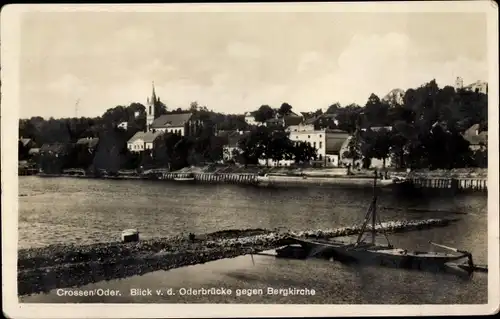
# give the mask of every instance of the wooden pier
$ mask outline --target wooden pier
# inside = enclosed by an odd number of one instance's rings
[[[202,173],[195,174],[189,173],[163,173],[158,179],[172,181],[176,179],[186,179],[192,177],[194,178],[194,181],[199,182],[211,184],[219,183],[234,184],[238,184],[255,185],[258,183],[258,179],[257,175],[253,174],[224,174]]]
[[[441,189],[445,190],[447,189],[456,192],[487,192],[487,179],[485,178],[421,178],[412,178],[408,180],[415,188],[420,189]]]

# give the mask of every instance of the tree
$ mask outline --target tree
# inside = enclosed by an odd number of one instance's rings
[[[326,112],[324,113],[331,114],[336,114],[341,107],[340,103],[337,102],[329,106]]]
[[[347,147],[347,149],[342,155],[342,157],[346,158],[351,159],[352,163],[351,167],[355,167],[356,161],[360,159],[362,159],[361,146],[361,142],[360,133],[358,129],[352,136],[349,140]]]
[[[383,168],[385,169],[386,165],[386,161],[390,154],[392,143],[392,137],[391,132],[383,128],[376,132],[374,132],[373,141],[372,140],[373,146],[372,153],[370,158],[375,158],[383,160]]]
[[[308,143],[303,141],[296,143],[296,144],[293,149],[293,153],[294,159],[297,164],[301,163],[305,163],[309,162],[317,157],[317,150]]]
[[[286,116],[290,114],[292,110],[292,106],[289,104],[285,102],[283,102],[278,111],[278,114],[282,117]]]
[[[255,116],[255,121],[263,123],[270,119],[274,117],[274,110],[268,105],[263,105],[256,111]]]
[[[389,108],[390,108],[388,104],[380,100],[378,96],[372,93],[369,98],[365,106],[364,112],[364,116],[365,122],[363,126],[365,127],[380,126],[385,126],[390,123],[388,123]]]
[[[359,123],[360,115],[363,109],[358,105],[352,104],[342,108],[338,109],[337,114],[338,128],[347,132],[351,134],[354,133]]]
[[[270,133],[269,152],[269,156],[273,161],[278,162],[282,160],[289,160],[293,158],[293,144],[289,137],[289,133],[282,130],[278,130]]]

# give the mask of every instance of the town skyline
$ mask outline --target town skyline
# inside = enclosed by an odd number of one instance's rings
[[[101,116],[108,108],[137,102],[145,105],[154,80],[157,94],[170,110],[179,108],[187,109],[192,101],[220,113],[243,114],[265,104],[278,108],[284,101],[291,104],[295,111],[314,111],[338,102],[343,106],[353,103],[364,105],[371,93],[383,97],[392,90],[414,88],[435,79],[440,87],[454,84],[456,77],[462,77],[465,85],[481,80],[488,82],[486,36],[486,15],[479,13],[257,13],[197,13],[193,12],[171,13],[116,13],[77,12],[73,13],[28,13],[22,23],[20,83],[20,118],[39,116],[46,118],[83,117]]]

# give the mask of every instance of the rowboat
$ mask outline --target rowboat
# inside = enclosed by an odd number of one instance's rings
[[[193,181],[196,179],[193,177],[176,177],[175,176],[174,181]]]
[[[435,246],[452,251],[454,253],[411,251],[405,249],[393,247],[385,231],[381,228],[386,241],[385,245],[376,242],[376,224],[382,225],[377,215],[377,178],[374,178],[373,186],[374,190],[374,194],[371,202],[366,214],[360,233],[355,242],[350,242],[338,240],[315,239],[311,240],[291,236],[287,238],[288,245],[276,251],[278,257],[294,256],[296,258],[324,257],[343,262],[349,262],[378,265],[391,267],[424,269],[431,268],[445,268],[447,263],[465,258],[467,258],[468,262],[465,268],[474,269],[474,265],[472,261],[472,257],[469,252],[431,242],[429,243]],[[365,233],[371,233],[371,241],[367,241],[365,237]],[[371,221],[371,226],[369,230],[366,229]]]

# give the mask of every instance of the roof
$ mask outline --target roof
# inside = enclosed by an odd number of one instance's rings
[[[324,113],[320,115],[319,114],[318,118],[336,119],[337,117],[337,115],[332,113]]]
[[[340,154],[340,151],[342,147],[350,135],[346,132],[338,130],[329,130],[327,135],[326,136],[326,146],[325,150],[326,154]],[[331,132],[334,131],[336,132]]]
[[[184,113],[168,114],[162,115],[154,120],[151,126],[153,128],[177,127],[182,127],[191,119],[192,115],[192,113],[188,112],[189,113]]]
[[[78,139],[76,143],[78,145],[86,145],[90,148],[95,148],[97,145],[99,141],[99,138],[80,138],[82,139]]]
[[[31,142],[33,140],[29,138],[20,138],[19,141],[21,141],[23,145],[24,146],[25,146]]]
[[[380,131],[380,130],[384,129],[388,131],[392,131],[392,126],[383,126],[379,127],[369,127],[370,130],[374,132]],[[365,130],[367,129],[363,129],[361,130]]]
[[[284,118],[284,122],[286,127],[293,125],[298,125],[302,123],[303,122],[303,118],[302,117],[292,116],[285,116]]]
[[[69,145],[68,144],[60,143],[55,143],[51,144],[43,144],[41,148],[40,147],[40,152],[47,152],[58,153],[62,153],[68,150]]]
[[[469,129],[467,129],[463,135],[464,139],[468,141],[471,145],[476,145],[483,144],[487,145],[488,139],[488,135],[487,131],[483,131],[477,134],[476,135],[476,131],[479,131],[481,125],[477,124],[473,124]]]
[[[151,132],[153,131],[144,132],[140,131],[133,135],[134,136],[128,140],[128,143],[133,143],[138,140],[140,139],[144,141],[144,143],[151,143],[155,141],[158,137],[164,134],[165,133],[161,131]]]
[[[314,116],[305,120],[304,124],[309,125],[313,124],[319,119],[320,115],[318,116]]]
[[[472,83],[466,86],[463,87],[465,88],[471,88],[484,85],[488,85],[488,83],[484,81],[479,80],[477,81]]]

